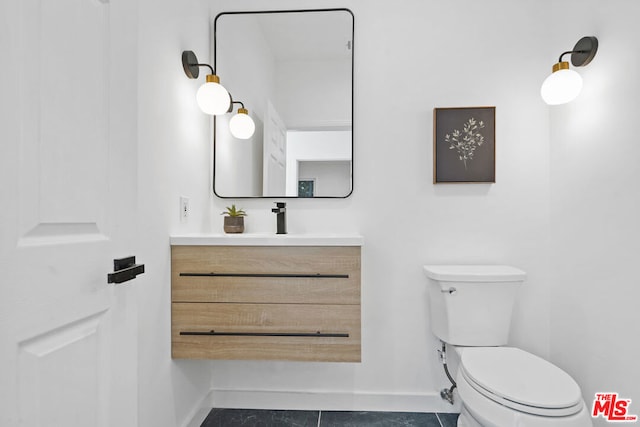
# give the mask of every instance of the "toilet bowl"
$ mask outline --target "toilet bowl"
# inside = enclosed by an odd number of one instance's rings
[[[513,304],[517,291],[527,274],[513,267],[488,265],[468,266],[425,266],[424,270],[429,279],[430,320],[432,330],[437,337],[454,348],[461,360],[455,378],[462,407],[458,427],[585,427],[592,426],[591,418],[581,395],[580,387],[567,373],[544,359],[520,349],[506,346],[510,324]]]
[[[543,359],[519,349],[510,347],[467,347],[458,352],[461,356],[456,379],[459,396],[463,403],[463,412],[460,416],[458,426],[479,427],[519,426],[536,427],[550,426],[567,427],[578,427],[591,426],[591,420],[577,383],[564,371]]]

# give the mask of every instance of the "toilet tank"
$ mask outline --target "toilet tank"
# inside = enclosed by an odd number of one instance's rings
[[[499,346],[507,344],[514,301],[518,289],[526,277],[526,273],[514,267],[499,265],[425,265],[424,270],[429,280],[428,288],[431,330],[441,340],[452,345],[469,346]]]

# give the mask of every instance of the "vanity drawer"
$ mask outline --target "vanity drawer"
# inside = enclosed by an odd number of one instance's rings
[[[242,302],[265,303],[297,303],[336,304],[360,304],[360,292],[359,281],[353,279],[277,277],[178,277],[172,293],[172,302]]]
[[[360,304],[360,247],[307,247],[223,246],[172,246],[172,302],[232,302],[330,304]]]
[[[189,303],[172,303],[172,358],[279,360],[352,362],[360,362],[360,305],[292,304]]]

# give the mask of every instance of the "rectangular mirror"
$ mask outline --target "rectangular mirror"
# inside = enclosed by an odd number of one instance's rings
[[[214,25],[214,67],[222,85],[229,91],[234,102],[232,112],[214,118],[214,163],[213,188],[216,195],[223,198],[297,197],[342,198],[349,196],[353,189],[353,53],[354,17],[348,9],[227,12],[217,15]],[[229,121],[243,105],[255,124],[255,133],[248,139],[236,139],[229,130]]]

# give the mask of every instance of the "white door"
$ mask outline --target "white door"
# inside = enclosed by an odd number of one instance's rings
[[[268,100],[264,123],[263,166],[263,196],[285,196],[286,192],[286,126],[273,106]]]
[[[113,270],[113,259],[136,254],[137,118],[137,1],[127,0],[1,0],[0,5],[0,281],[0,426],[83,426],[137,426],[137,320],[135,285],[145,277],[117,285],[107,283],[107,274]]]

